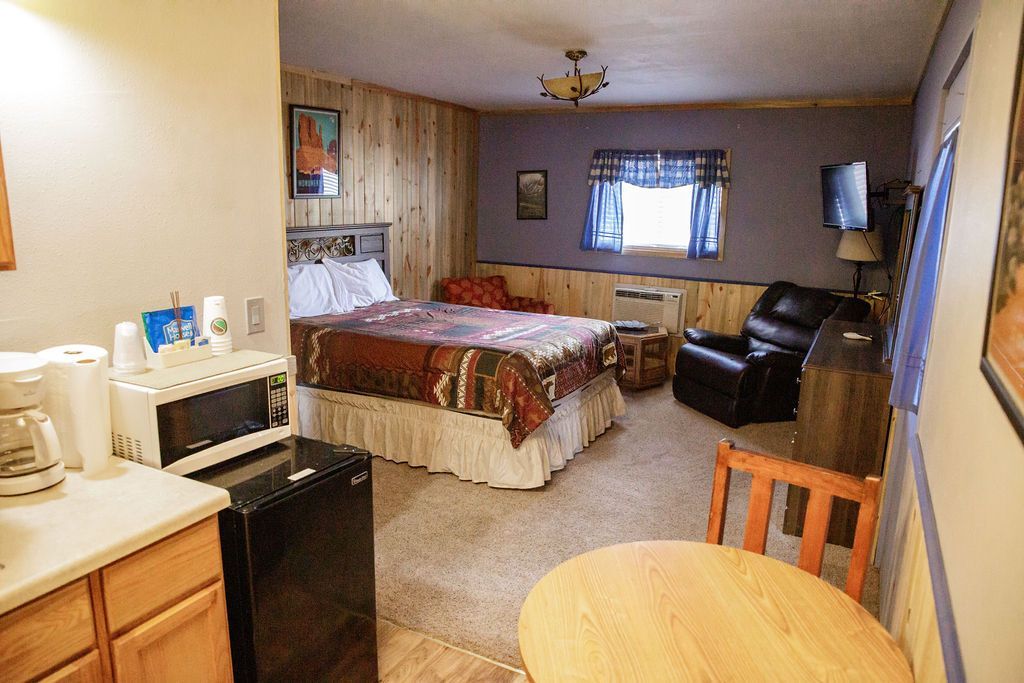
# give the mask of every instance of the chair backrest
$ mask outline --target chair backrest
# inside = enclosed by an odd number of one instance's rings
[[[441,282],[442,297],[446,303],[466,305],[499,309],[507,308],[509,296],[504,276],[496,275],[485,277],[444,278]]]
[[[802,287],[789,282],[777,281],[770,285],[755,304],[743,325],[741,333],[751,339],[751,351],[780,349],[807,353],[819,327],[828,317],[839,317],[845,320],[858,322],[866,318],[870,311],[870,305],[860,299],[839,296],[822,289]]]
[[[845,591],[854,600],[860,601],[876,528],[881,479],[873,475],[862,479],[823,468],[754,452],[735,449],[732,441],[722,440],[718,446],[707,534],[707,543],[722,544],[731,469],[744,471],[753,475],[743,547],[749,551],[764,555],[775,481],[779,480],[810,490],[798,563],[799,568],[820,576],[833,499],[837,497],[860,503]]]

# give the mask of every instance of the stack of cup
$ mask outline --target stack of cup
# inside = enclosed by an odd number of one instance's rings
[[[232,352],[232,338],[229,326],[224,296],[209,296],[204,298],[203,311],[203,325],[202,329],[203,335],[209,338],[213,355],[218,356]]]
[[[146,370],[146,358],[145,353],[136,323],[127,321],[116,324],[115,335],[112,363],[115,370],[123,374],[133,374],[142,372]]]

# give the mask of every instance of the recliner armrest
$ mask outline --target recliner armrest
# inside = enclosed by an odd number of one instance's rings
[[[745,355],[749,350],[749,343],[747,338],[740,335],[729,335],[698,328],[686,328],[683,334],[688,342],[727,353],[738,355]]]
[[[767,367],[799,370],[802,366],[804,360],[803,356],[797,354],[778,351],[763,350],[750,353],[746,356],[746,360],[753,365]]]

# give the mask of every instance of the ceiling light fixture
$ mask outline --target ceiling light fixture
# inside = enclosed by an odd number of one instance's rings
[[[574,63],[573,73],[567,71],[564,77],[545,79],[543,73],[538,79],[542,84],[545,92],[539,93],[543,97],[549,97],[555,100],[566,101],[571,101],[575,107],[579,107],[579,101],[607,87],[609,84],[605,79],[607,67],[602,65],[602,71],[585,74],[581,74],[578,62],[587,56],[587,51],[580,49],[566,51],[565,56]]]

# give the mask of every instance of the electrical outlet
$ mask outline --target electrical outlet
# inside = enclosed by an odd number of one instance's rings
[[[247,327],[247,334],[261,333],[265,331],[265,309],[263,297],[253,297],[245,299]]]

